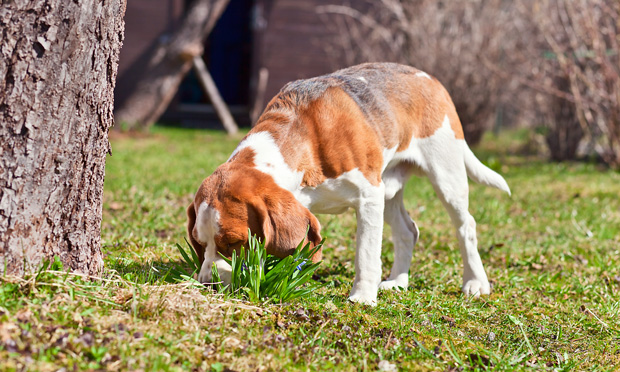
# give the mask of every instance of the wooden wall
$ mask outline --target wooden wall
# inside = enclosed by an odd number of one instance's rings
[[[343,67],[341,62],[333,60],[328,54],[327,44],[333,43],[334,37],[333,28],[326,27],[324,20],[317,12],[316,8],[321,5],[340,4],[344,1],[338,0],[258,0],[257,5],[263,12],[266,25],[263,30],[257,30],[256,42],[257,46],[255,54],[257,68],[264,67],[269,70],[269,78],[265,95],[267,103],[288,81],[317,76],[331,72],[338,68]]]
[[[117,85],[115,91],[115,102],[123,101],[127,87],[132,85],[134,72],[140,69],[140,60],[146,51],[157,43],[162,33],[172,31],[182,16],[184,8],[184,0],[128,0],[125,16],[125,38],[120,52]]]

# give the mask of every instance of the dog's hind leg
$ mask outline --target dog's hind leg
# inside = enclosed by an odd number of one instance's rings
[[[490,286],[477,248],[476,223],[468,210],[468,183],[466,171],[461,153],[455,150],[458,144],[446,148],[446,152],[440,156],[434,158],[428,171],[428,175],[438,196],[443,203],[449,214],[457,234],[464,266],[462,291],[466,294],[477,297],[481,294],[490,294]]]
[[[450,122],[450,118],[446,114],[442,126],[432,136],[411,142],[414,149],[412,159],[429,178],[438,196],[447,210],[456,231],[464,266],[462,291],[467,295],[477,296],[490,293],[490,285],[477,249],[476,222],[469,212],[469,192],[467,171],[465,160],[467,145],[464,139],[457,138]]]
[[[394,262],[388,279],[380,284],[379,289],[389,289],[408,288],[409,270],[411,264],[413,249],[419,237],[419,231],[415,223],[408,214],[403,203],[403,189],[401,188],[391,199],[386,201],[384,212],[384,220],[391,226],[394,248]]]

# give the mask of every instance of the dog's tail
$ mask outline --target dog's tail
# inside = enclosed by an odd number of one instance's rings
[[[510,195],[511,194],[509,186],[503,177],[483,164],[475,155],[467,145],[464,148],[464,158],[467,174],[474,181],[481,184],[490,186],[506,192]]]

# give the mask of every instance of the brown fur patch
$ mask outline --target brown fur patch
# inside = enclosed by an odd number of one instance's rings
[[[204,261],[204,251],[205,247],[198,242],[194,237],[193,232],[195,225],[196,219],[196,215],[194,205],[192,202],[187,209],[187,218],[188,216],[187,231],[189,240],[195,251],[199,259],[199,263]]]
[[[442,126],[445,116],[448,115],[452,129],[459,140],[464,138],[461,125],[449,95],[443,86],[434,78],[430,79],[423,76],[416,76],[417,70],[413,73],[405,74],[396,82],[390,82],[387,86],[391,93],[387,98],[397,120],[392,124],[397,128],[399,140],[397,151],[403,151],[408,147],[412,137],[419,138],[426,138],[431,136]]]
[[[289,83],[270,103],[251,133],[265,131],[272,135],[290,168],[304,173],[302,185],[314,187],[331,178],[335,178],[357,167],[372,184],[377,185],[380,181],[383,149],[397,147],[397,151],[403,151],[408,148],[412,138],[427,138],[442,126],[446,114],[457,139],[464,139],[460,121],[447,91],[436,79],[415,75],[420,71],[411,67],[388,63],[382,64],[371,63],[352,67],[325,76]]]
[[[358,168],[374,185],[379,185],[382,160],[382,147],[375,129],[367,123],[364,115],[353,99],[341,89],[330,87],[318,98],[310,102],[306,106],[297,108],[295,121],[286,125],[262,119],[252,132],[268,131],[279,145],[282,155],[291,168],[305,173],[301,186],[316,187],[326,179],[337,177],[345,172]]]

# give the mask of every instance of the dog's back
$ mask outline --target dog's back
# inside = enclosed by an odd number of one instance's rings
[[[424,72],[412,67],[391,63],[366,63],[314,78],[294,81],[285,85],[267,106],[254,131],[267,130],[274,136],[286,158],[295,164],[301,164],[305,175],[303,186],[313,186],[357,167],[372,184],[378,184],[386,170],[400,164],[398,173],[410,173],[420,169],[425,175],[431,171],[430,166],[434,161],[428,157],[441,156],[435,151],[420,151],[420,147],[447,147],[460,153],[461,163],[466,165],[468,175],[478,182],[508,191],[507,186],[501,177],[484,166],[475,158],[465,143],[461,123],[449,94],[439,81]],[[445,137],[441,130],[446,124],[448,132]]]
[[[441,126],[444,115],[449,115],[456,138],[463,139],[463,131],[449,94],[440,83],[429,75],[415,68],[393,63],[366,63],[314,78],[294,81],[285,85],[268,106],[265,113],[284,108],[293,108],[299,112],[316,101],[330,95],[329,91],[341,90],[352,100],[363,114],[365,123],[377,130],[384,140],[386,147],[392,147],[397,144],[400,151],[410,143],[412,137],[423,138],[430,136]]]

